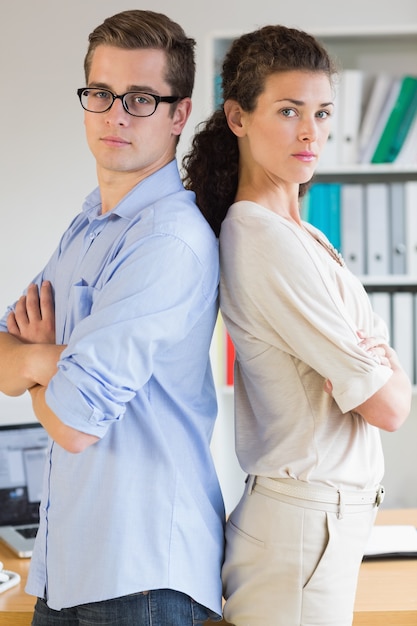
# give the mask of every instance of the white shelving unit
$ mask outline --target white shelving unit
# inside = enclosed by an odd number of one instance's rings
[[[417,26],[410,27],[406,25],[391,29],[383,28],[366,29],[362,28],[325,30],[318,32],[311,31],[324,45],[336,61],[340,69],[360,69],[373,74],[385,72],[399,78],[406,74],[417,75]],[[385,485],[388,493],[385,507],[417,507],[417,456],[414,451],[417,438],[417,394],[415,394],[411,417],[398,433],[382,433],[386,462]],[[234,445],[233,418],[233,390],[223,385],[222,367],[215,374],[218,383],[219,415],[213,442],[213,451],[222,484],[228,511],[234,506],[243,489],[243,475],[234,456],[229,457]],[[394,164],[371,164],[337,165],[325,168],[318,168],[315,178],[317,182],[365,183],[378,182],[404,182],[417,180],[417,164],[399,166]],[[207,94],[213,108],[215,102],[215,76],[220,74],[222,61],[233,39],[242,33],[236,32],[215,32],[207,40],[208,55],[207,62]],[[365,285],[385,285],[391,288],[417,287],[417,276],[406,275],[361,276]],[[218,363],[217,349],[214,361]]]
[[[404,26],[391,30],[383,29],[350,31],[346,30],[317,33],[318,37],[336,60],[341,69],[359,69],[371,75],[385,73],[399,78],[407,74],[417,75],[417,29]],[[336,165],[332,167],[318,168],[315,179],[317,182],[356,183],[364,184],[381,182],[388,183],[417,181],[417,163],[399,164],[394,163],[390,164],[366,164]],[[417,275],[407,274],[367,275],[361,276],[361,280],[368,289],[372,287],[381,288],[385,286],[391,291],[409,289],[414,292],[417,288]]]

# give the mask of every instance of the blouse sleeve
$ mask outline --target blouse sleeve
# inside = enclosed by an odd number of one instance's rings
[[[322,251],[312,237],[275,214],[238,217],[224,221],[221,237],[222,297],[221,304],[223,312],[233,327],[234,323],[261,341],[247,342],[247,353],[239,356],[244,359],[255,357],[253,350],[265,349],[265,344],[286,352],[307,364],[324,378],[332,381],[333,397],[343,412],[351,410],[363,402],[385,384],[393,372],[387,367],[379,365],[371,355],[359,346],[358,329],[363,329],[367,335],[374,335],[373,313],[366,293],[358,280],[345,268],[340,267],[328,253]],[[381,324],[377,333],[384,331]]]

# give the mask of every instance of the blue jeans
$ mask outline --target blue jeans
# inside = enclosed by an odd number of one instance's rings
[[[220,618],[211,611],[193,600],[185,594],[170,589],[163,589],[137,593],[105,601],[90,603],[56,611],[49,608],[43,599],[38,599],[35,608],[32,626],[194,626],[201,625],[210,618],[216,621]]]

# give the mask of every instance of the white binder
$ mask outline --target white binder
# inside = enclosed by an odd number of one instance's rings
[[[358,148],[359,132],[362,110],[362,101],[364,77],[364,72],[359,69],[346,69],[342,71],[339,92],[339,108],[338,121],[340,132],[340,164],[353,164],[358,162],[359,154]]]
[[[358,145],[359,157],[360,162],[370,142],[374,129],[375,129],[383,108],[388,98],[390,90],[394,81],[393,77],[387,74],[382,73],[376,75],[372,86],[370,95],[364,111],[359,133]]]
[[[341,203],[340,211],[341,223],[341,252],[348,267],[355,275],[361,275],[365,273],[365,237],[364,188],[362,184],[350,183],[342,184],[340,197]]]
[[[405,190],[403,182],[394,182],[390,184],[390,205],[389,209],[390,217],[390,269],[392,274],[406,274],[406,241]]]
[[[417,280],[417,181],[409,181],[404,184],[405,198],[406,239],[406,269],[408,274]]]
[[[374,292],[370,294],[370,298],[372,306],[374,313],[380,317],[385,323],[387,327],[389,335],[390,341],[392,337],[392,330],[391,307],[391,294],[388,292]]]
[[[399,291],[392,294],[392,309],[393,331],[392,343],[393,347],[397,353],[400,363],[412,382],[415,382],[414,369],[414,353],[415,349],[414,332],[413,299],[413,293],[409,292],[401,292]]]
[[[387,183],[370,183],[365,186],[365,204],[366,224],[367,274],[374,275],[389,274],[390,270],[389,253],[389,188]]]

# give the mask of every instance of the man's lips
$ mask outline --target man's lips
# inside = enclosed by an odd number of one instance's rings
[[[116,147],[122,147],[130,144],[130,142],[120,137],[116,136],[105,136],[101,138],[102,142],[109,146]]]

